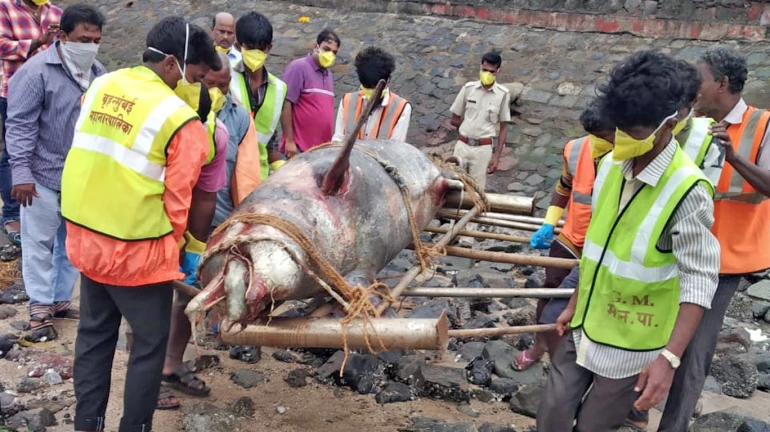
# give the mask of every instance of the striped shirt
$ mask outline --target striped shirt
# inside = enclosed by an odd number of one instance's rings
[[[657,244],[659,250],[671,250],[677,260],[680,282],[680,303],[691,303],[709,309],[717,287],[720,264],[720,245],[710,230],[713,223],[713,200],[706,186],[699,184],[686,195],[673,215]],[[573,332],[577,354],[577,364],[605,378],[620,379],[638,375],[644,367],[656,359],[662,350],[644,351],[628,351],[600,344],[583,337],[583,331],[579,329]],[[627,182],[621,196],[619,213],[625,208],[637,190],[645,185],[655,187],[673,158],[678,144],[672,139],[671,143],[642,171],[634,178],[633,173],[633,160],[623,161],[622,172]]]
[[[81,110],[81,98],[84,91],[63,65],[56,45],[31,59],[14,75],[10,82],[10,91],[8,95],[8,117],[6,123],[6,138],[12,171],[12,185],[37,183],[56,191],[61,191],[61,178],[65,159],[72,143],[75,126]],[[91,80],[107,72],[104,67],[96,60],[91,69]]]
[[[58,7],[48,3],[39,7],[38,11],[34,11],[20,0],[0,0],[0,60],[2,60],[2,83],[0,89],[0,97],[6,98],[8,94],[8,87],[10,79],[30,57],[48,48],[50,44],[41,46],[35,51],[30,54],[30,49],[34,41],[40,38],[51,24],[59,24],[63,11]]]

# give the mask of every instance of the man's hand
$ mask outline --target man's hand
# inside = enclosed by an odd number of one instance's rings
[[[648,410],[658,405],[667,395],[671,386],[675,372],[668,360],[661,355],[643,369],[640,375],[634,391],[641,393],[640,397],[635,401],[634,406],[637,410]]]
[[[293,140],[289,140],[287,139],[285,143],[285,154],[288,160],[296,156],[297,152],[297,146],[295,141]]]
[[[488,169],[488,174],[493,174],[498,168],[499,163],[500,159],[499,157],[493,157],[489,164]]]
[[[40,37],[39,42],[41,46],[45,45],[51,42],[58,32],[60,28],[59,23],[51,23],[44,34]]]
[[[710,126],[710,134],[714,137],[719,139],[719,144],[723,147],[725,154],[725,159],[729,162],[732,160],[735,154],[734,148],[730,137],[727,131],[727,124],[720,122],[721,123],[714,124]]]
[[[570,323],[575,313],[575,306],[570,303],[558,317],[556,323],[557,327],[557,331],[560,337],[563,337],[566,333],[571,328]]]
[[[21,184],[13,186],[11,193],[11,196],[19,203],[24,207],[32,205],[33,198],[39,198],[39,195],[37,194],[35,184],[31,183],[32,184]]]

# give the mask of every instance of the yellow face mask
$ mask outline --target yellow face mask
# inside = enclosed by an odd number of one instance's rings
[[[493,84],[494,83],[496,78],[495,75],[490,72],[486,71],[481,71],[480,74],[480,78],[481,84],[485,86],[489,86]]]
[[[693,116],[693,109],[691,109],[688,114],[684,119],[679,121],[675,127],[673,128],[672,133],[675,137],[686,127],[690,120]]]
[[[359,91],[362,91],[363,95],[366,100],[370,100],[372,97],[374,90],[375,89],[364,88],[366,87],[361,86]],[[388,89],[386,88],[382,90],[381,97],[384,98],[388,93]]]
[[[177,85],[174,91],[176,95],[190,106],[193,110],[197,112],[199,107],[200,99],[202,88],[200,83],[190,83],[183,79],[178,81]]]
[[[669,120],[676,117],[678,113],[674,113],[663,120],[653,133],[643,140],[638,140],[616,127],[615,143],[613,151],[613,161],[623,161],[632,159],[643,155],[649,152],[653,149],[656,134],[665,124]]]
[[[263,67],[267,56],[266,52],[256,49],[249,50],[243,50],[242,53],[244,65],[253,72],[255,72]]]
[[[40,6],[44,5],[49,2],[47,1],[49,0],[32,0],[32,1],[35,5]]]
[[[336,59],[336,55],[331,51],[318,51],[318,62],[322,68],[327,69],[334,65]]]
[[[225,48],[218,45],[215,45],[215,50],[220,53],[227,54],[228,54],[230,50],[229,48]]]
[[[219,113],[222,109],[226,101],[226,97],[218,87],[214,87],[209,89],[209,95],[211,99],[212,105],[212,109],[215,113]]]
[[[608,141],[598,137],[594,135],[589,135],[592,151],[592,159],[598,159],[613,150],[613,144]]]

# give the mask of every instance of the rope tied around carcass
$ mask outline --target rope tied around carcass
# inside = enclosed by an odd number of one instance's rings
[[[453,173],[458,176],[458,179],[464,184],[464,192],[469,193],[471,199],[476,207],[478,207],[480,212],[484,212],[488,210],[488,203],[486,195],[483,188],[478,183],[475,179],[457,165],[443,161],[439,155],[434,153],[429,155],[434,164],[440,168]]]
[[[345,354],[341,372],[349,354],[346,326],[356,319],[363,319],[363,335],[368,349],[374,354],[388,349],[377,333],[371,321],[372,317],[377,319],[380,315],[370,299],[372,295],[378,296],[382,301],[395,302],[387,285],[377,282],[365,288],[359,286],[355,287],[351,286],[339,272],[332,266],[327,261],[301,229],[293,223],[273,215],[249,213],[233,215],[221,224],[212,234],[212,237],[236,222],[251,224],[258,224],[270,226],[282,232],[292,240],[305,252],[317,271],[321,273],[329,284],[319,279],[315,272],[302,262],[294,254],[290,254],[297,264],[308,270],[310,275],[317,279],[320,285],[333,297],[339,300],[340,296],[345,300],[341,303],[348,314],[340,320],[343,330],[343,346]],[[373,332],[379,349],[375,348],[369,335],[369,329]],[[340,293],[334,292],[334,288]]]

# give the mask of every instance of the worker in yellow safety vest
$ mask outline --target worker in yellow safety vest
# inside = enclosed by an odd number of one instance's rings
[[[244,106],[253,118],[260,149],[260,164],[262,181],[267,177],[271,169],[276,169],[283,164],[277,144],[276,131],[286,98],[287,86],[283,81],[269,72],[265,66],[265,61],[272,47],[273,35],[272,25],[264,15],[256,12],[249,12],[238,19],[236,23],[236,44],[242,55],[243,60],[234,67],[230,87],[231,95]]]
[[[561,178],[557,184],[543,224],[533,236],[530,243],[533,248],[538,249],[550,248],[549,256],[556,258],[580,259],[586,233],[591,217],[591,195],[594,185],[597,164],[602,157],[612,150],[615,133],[615,126],[603,111],[600,101],[594,100],[586,107],[579,120],[588,135],[568,142],[563,151],[563,165]],[[513,365],[516,370],[525,370],[541,358],[545,352],[554,353],[559,341],[556,331],[536,334],[534,345],[527,350],[523,351],[514,358]],[[540,324],[553,324],[566,305],[567,299],[544,299],[538,301],[536,317]],[[576,278],[568,278],[571,269],[546,267],[545,288],[575,288]],[[568,212],[560,234],[554,239],[555,228],[566,207]]]
[[[586,236],[580,266],[579,284],[569,303],[557,320],[559,332],[566,335],[552,358],[552,366],[537,417],[537,429],[545,432],[574,430],[578,432],[616,430],[622,426],[631,407],[644,410],[657,405],[666,395],[682,356],[714,295],[719,267],[719,244],[710,230],[713,220],[713,185],[675,142],[672,131],[677,123],[684,99],[684,87],[675,60],[656,51],[640,51],[614,67],[600,93],[604,111],[617,126],[613,151],[599,163],[592,198],[592,216]]]
[[[391,76],[395,69],[395,60],[388,52],[376,47],[367,47],[357,54],[355,61],[355,65],[361,86],[360,91],[345,94],[339,107],[336,119],[335,131],[332,141],[342,142],[348,133],[354,129],[366,103],[370,99],[375,98],[375,104],[365,124],[361,129],[357,137],[359,139],[385,139],[406,142],[411,113],[411,104],[404,98],[391,91],[386,87],[380,95],[373,95],[374,89],[380,80],[385,80],[389,85]]]
[[[74,384],[77,397],[74,429],[78,431],[103,430],[109,397],[112,364],[121,318],[126,318],[135,336],[126,373],[122,418],[118,431],[151,430],[161,379],[170,325],[173,294],[172,282],[185,276],[180,270],[180,248],[185,242],[193,190],[202,168],[211,155],[209,134],[196,112],[202,90],[199,83],[210,69],[218,69],[223,66],[206,31],[177,16],[160,20],[148,33],[142,66],[119,70],[96,79],[85,93],[82,110],[77,121],[71,149],[65,162],[62,179],[61,210],[67,222],[67,253],[72,263],[81,273],[81,316],[75,348]]]

